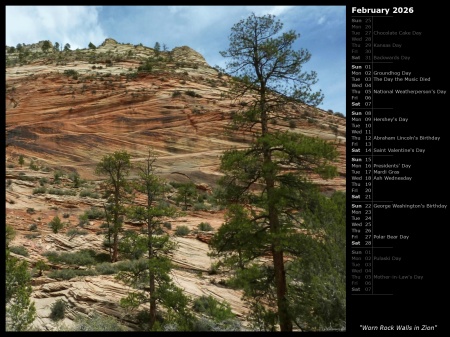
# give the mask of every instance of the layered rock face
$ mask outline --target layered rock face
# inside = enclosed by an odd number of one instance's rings
[[[98,49],[63,52],[50,51],[44,56],[30,57],[26,64],[20,65],[18,54],[7,55],[12,61],[6,69],[6,204],[6,223],[16,228],[17,234],[12,245],[25,247],[29,253],[27,257],[14,255],[29,261],[32,266],[49,251],[74,251],[82,249],[102,250],[103,236],[99,236],[101,221],[93,220],[86,227],[87,235],[72,238],[66,235],[69,229],[76,227],[78,216],[91,207],[102,207],[101,200],[87,197],[33,193],[43,179],[52,180],[52,171],[59,169],[69,172],[77,172],[82,179],[93,180],[93,190],[100,190],[98,183],[104,178],[94,174],[95,167],[104,155],[126,149],[135,163],[144,160],[150,147],[156,152],[158,174],[171,181],[193,181],[202,192],[209,193],[219,177],[220,156],[225,149],[246,147],[252,135],[244,133],[230,135],[223,131],[239,104],[227,98],[230,77],[209,66],[200,54],[186,46],[158,52],[148,47],[117,43],[114,39],[107,39]],[[125,316],[119,305],[120,298],[126,296],[127,289],[108,275],[78,277],[70,280],[57,280],[48,278],[44,275],[33,279],[33,295],[38,311],[35,327],[39,330],[54,330],[59,328],[49,318],[50,306],[56,299],[63,298],[71,305],[64,322],[69,327],[76,313],[88,314],[92,310],[121,319]],[[173,274],[175,282],[191,296],[211,295],[230,304],[234,313],[243,319],[247,310],[239,291],[220,287],[220,276],[207,273],[213,262],[207,255],[211,233],[203,232],[175,239],[179,245],[172,258],[177,267]],[[340,156],[337,162],[339,177],[326,181],[311,176],[326,191],[345,190],[345,119],[322,110],[305,106],[294,125],[280,121],[275,127],[329,140],[335,144]],[[193,231],[200,222],[209,222],[216,231],[223,221],[224,211],[190,211],[185,216],[172,221],[173,229],[178,225],[186,225]],[[52,233],[47,224],[55,215],[64,216],[68,224],[59,234]],[[20,156],[24,156],[26,164],[22,166],[17,163]],[[42,169],[34,171],[28,166],[32,162]],[[124,322],[131,329],[135,328],[135,322]],[[69,179],[64,178],[62,184],[70,185]],[[40,54],[37,46],[30,53]],[[134,229],[133,224],[126,224],[127,229]],[[140,67],[151,71],[146,72],[138,71]],[[23,175],[34,178],[26,181]],[[66,268],[54,265],[53,269]]]
[[[197,182],[212,182],[216,177],[220,154],[227,148],[245,146],[251,135],[242,134],[227,136],[223,129],[229,119],[230,113],[238,108],[237,104],[226,97],[229,87],[229,77],[208,66],[201,55],[188,47],[178,47],[169,52],[160,52],[161,61],[153,64],[151,73],[136,72],[148,57],[155,57],[154,49],[117,43],[114,39],[107,39],[98,49],[66,53],[53,53],[52,58],[39,58],[25,65],[6,68],[6,109],[7,155],[24,154],[50,166],[58,166],[75,170],[83,176],[92,180],[95,165],[104,154],[119,150],[127,150],[136,162],[144,157],[149,146],[156,150],[163,175],[179,172],[189,175]],[[345,172],[345,119],[305,106],[304,117],[297,122],[294,131],[335,141],[341,154],[339,165],[340,177],[331,182],[334,188],[343,189]]]

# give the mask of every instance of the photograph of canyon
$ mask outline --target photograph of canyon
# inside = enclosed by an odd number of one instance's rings
[[[162,41],[150,43],[131,43],[110,35],[98,43],[87,40],[79,49],[62,40],[44,39],[6,46],[5,123],[6,331],[346,331],[346,206],[346,115],[322,106],[321,74],[302,66],[316,56],[295,43],[300,38],[296,31],[283,28],[283,15],[247,12],[226,27],[227,40],[218,57],[224,60],[223,66],[209,65],[202,53],[189,45],[168,46]]]

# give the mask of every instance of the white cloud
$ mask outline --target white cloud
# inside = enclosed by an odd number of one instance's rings
[[[272,14],[273,15],[278,16],[290,10],[293,6],[246,6],[246,7],[250,12],[254,12],[256,16],[260,16],[268,14]]]
[[[6,6],[6,45],[14,46],[20,43],[24,43],[29,44],[44,40],[49,40],[53,43],[57,41],[62,45],[69,43],[72,49],[81,48],[86,48],[88,43],[91,41],[95,44],[101,43],[106,37],[98,20],[98,12],[99,8],[95,6]]]

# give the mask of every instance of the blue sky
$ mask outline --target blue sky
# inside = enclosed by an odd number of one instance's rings
[[[256,15],[273,14],[284,24],[283,30],[294,30],[301,35],[294,45],[294,49],[306,48],[312,55],[311,60],[302,67],[306,71],[313,70],[317,72],[319,81],[313,89],[321,89],[325,98],[320,108],[345,114],[346,60],[345,6],[190,6],[6,6],[6,46],[15,46],[19,43],[34,43],[44,40],[49,40],[53,43],[58,41],[62,46],[69,42],[72,50],[78,48],[87,48],[89,42],[99,46],[108,36],[120,43],[142,44],[151,48],[158,42],[166,45],[169,50],[181,46],[189,46],[204,56],[209,65],[224,67],[227,60],[222,57],[219,52],[227,49],[229,44],[228,38],[233,25],[242,19],[247,18],[253,11]]]

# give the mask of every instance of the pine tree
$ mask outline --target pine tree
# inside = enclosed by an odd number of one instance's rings
[[[294,51],[291,47],[299,35],[292,31],[280,34],[283,24],[272,15],[258,17],[254,14],[232,26],[229,50],[221,52],[222,56],[232,58],[226,67],[235,78],[231,96],[239,102],[240,110],[234,113],[230,130],[251,132],[253,139],[248,149],[243,150],[233,149],[225,152],[221,158],[221,169],[225,176],[219,181],[223,189],[222,198],[228,205],[225,222],[211,241],[212,255],[222,258],[223,262],[236,270],[235,282],[244,288],[245,295],[252,305],[253,317],[262,330],[275,330],[278,323],[281,331],[292,331],[294,318],[290,312],[289,291],[286,269],[287,261],[298,259],[298,254],[289,250],[289,244],[301,231],[302,218],[300,210],[307,206],[308,196],[313,188],[308,179],[309,174],[316,174],[325,179],[333,177],[337,171],[332,162],[338,157],[335,148],[324,140],[308,137],[278,126],[280,121],[287,121],[299,118],[299,111],[318,104],[324,99],[321,92],[311,92],[311,86],[317,82],[316,72],[302,73],[302,65],[312,57],[307,50]]]
[[[188,329],[191,316],[187,311],[188,300],[181,290],[172,283],[170,276],[172,265],[167,253],[175,248],[175,244],[169,240],[169,235],[163,233],[162,228],[163,220],[177,215],[177,210],[165,202],[163,198],[166,190],[164,181],[156,175],[155,162],[157,158],[151,148],[145,161],[137,167],[138,176],[133,185],[135,189],[146,197],[146,203],[133,205],[128,212],[130,219],[145,223],[146,240],[136,240],[135,243],[145,245],[148,253],[148,259],[142,259],[131,261],[128,269],[122,272],[116,277],[126,284],[137,289],[121,300],[121,305],[130,309],[136,309],[145,303],[149,303],[149,310],[142,310],[137,314],[143,330],[149,330],[161,328],[156,324],[157,304],[165,307],[168,316],[173,315],[172,320],[178,321],[179,328]]]
[[[22,261],[10,255],[9,247],[9,243],[13,240],[15,233],[12,227],[8,225],[6,227],[6,255],[5,272],[6,278],[5,283],[6,321],[6,331],[27,331],[35,318],[36,314],[35,304],[30,299],[32,291],[31,284],[31,278],[26,261]]]
[[[178,194],[175,200],[179,202],[182,202],[183,206],[183,210],[187,210],[188,208],[189,203],[191,203],[193,199],[196,195],[196,191],[195,184],[191,181],[186,183],[182,183],[178,185]]]
[[[49,49],[53,48],[52,47],[51,42],[47,40],[46,39],[43,43],[41,48],[44,53],[47,53]]]
[[[156,42],[154,46],[155,55],[157,56],[161,55],[160,54],[161,47],[159,42]]]
[[[125,151],[118,151],[109,155],[105,155],[97,166],[95,172],[99,175],[107,175],[108,178],[106,182],[106,192],[108,199],[108,204],[104,206],[108,225],[110,226],[107,234],[109,239],[111,235],[113,239],[111,258],[111,262],[116,262],[118,258],[118,248],[119,234],[122,229],[123,223],[123,218],[126,213],[125,203],[129,194],[129,184],[127,180],[128,175],[131,168],[130,155]]]
[[[294,260],[290,264],[289,280],[290,290],[290,310],[295,325],[303,331],[334,330],[343,331],[346,326],[346,198],[344,192],[335,192],[329,198],[317,192],[310,196],[309,206],[303,214],[303,224],[304,232],[291,241],[290,249],[303,258]]]

